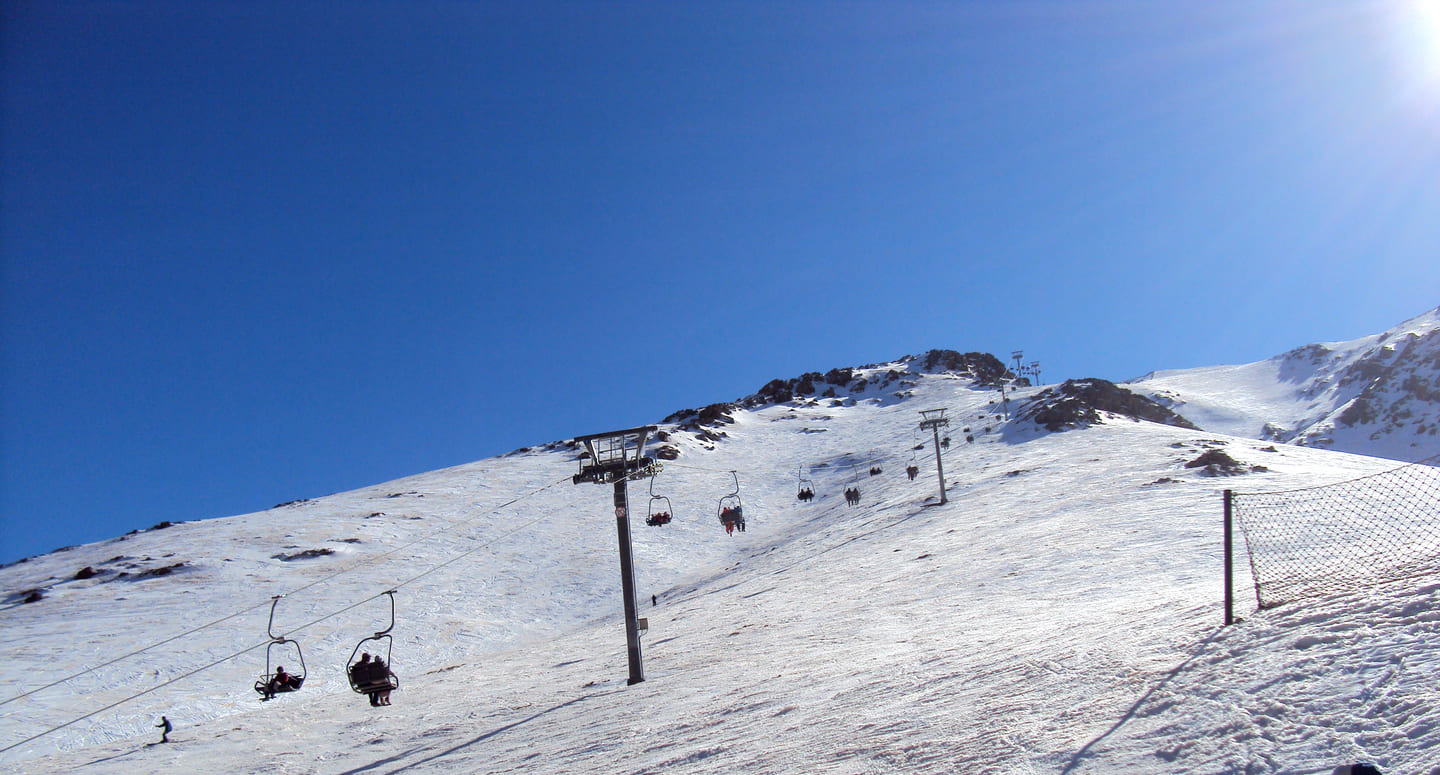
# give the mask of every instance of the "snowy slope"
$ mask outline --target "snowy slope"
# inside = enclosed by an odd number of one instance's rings
[[[1409,461],[1440,455],[1440,307],[1380,334],[1342,343],[1311,344],[1264,361],[1242,365],[1153,372],[1127,386],[1184,415],[1200,427],[1228,434]]]
[[[637,576],[647,618],[646,682],[628,688],[610,488],[571,484],[576,452],[562,443],[240,517],[183,524],[59,552],[0,570],[7,638],[0,725],[0,763],[15,772],[397,772],[734,773],[1325,772],[1344,761],[1375,760],[1388,772],[1433,772],[1440,738],[1440,583],[1398,585],[1252,614],[1235,627],[1221,628],[1220,491],[1304,487],[1386,470],[1388,461],[1121,419],[1062,434],[1002,423],[995,393],[955,374],[911,375],[886,387],[880,375],[896,364],[878,367],[863,392],[732,411],[719,442],[670,427],[667,441],[680,452],[653,484],[674,503],[676,521],[662,529],[635,524]],[[346,687],[341,668],[358,640],[388,623],[382,591],[397,588],[394,666],[403,683],[390,708],[373,709]],[[270,595],[283,593],[275,628],[301,641],[309,674],[304,690],[264,704],[248,688],[262,668]],[[937,506],[933,451],[917,428],[918,409],[949,408],[954,442],[945,456],[949,504]],[[1267,472],[1216,479],[1184,464],[1217,446]],[[727,538],[715,518],[716,501],[732,488],[736,471],[750,529]],[[794,500],[797,470],[814,481],[821,498],[807,505]],[[169,746],[146,746],[162,713],[177,726]],[[632,511],[648,507],[647,482],[630,486]],[[94,716],[19,746],[27,737],[94,712]],[[846,507],[840,490],[860,486],[861,506]],[[924,473],[912,483],[902,471],[913,455]]]

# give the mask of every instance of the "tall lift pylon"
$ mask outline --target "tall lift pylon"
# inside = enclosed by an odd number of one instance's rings
[[[949,421],[944,415],[947,409],[941,409],[921,410],[922,420],[919,426],[921,430],[928,429],[932,430],[934,437],[934,447],[940,491],[940,505],[947,503],[946,487],[941,456],[941,449],[939,437],[939,428],[948,427]]]
[[[619,547],[629,667],[628,686],[644,681],[643,664],[640,643],[641,624],[638,616],[626,482],[632,479],[652,477],[662,469],[662,464],[643,454],[648,434],[656,430],[655,425],[631,429],[576,437],[575,441],[584,445],[586,456],[581,460],[580,471],[572,479],[573,483],[613,484],[614,502]]]

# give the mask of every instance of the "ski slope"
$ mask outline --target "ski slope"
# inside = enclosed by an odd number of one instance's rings
[[[0,670],[0,765],[14,772],[455,773],[1104,773],[1320,773],[1354,761],[1376,761],[1386,773],[1440,772],[1440,580],[1434,577],[1258,612],[1240,579],[1241,624],[1222,628],[1221,490],[1289,490],[1393,469],[1392,461],[1113,418],[1087,429],[1053,433],[1003,423],[994,393],[955,375],[932,374],[851,395],[737,411],[716,445],[667,428],[680,454],[653,483],[674,505],[675,521],[661,529],[643,526],[650,482],[630,484],[647,681],[629,687],[610,487],[571,484],[578,452],[560,443],[249,515],[179,525],[58,552],[0,570],[7,644]],[[347,687],[342,666],[358,641],[389,623],[384,590],[398,590],[393,666],[402,683],[389,708],[373,708]],[[309,675],[304,689],[263,704],[250,687],[265,665],[266,622],[276,593],[276,630],[300,641]],[[933,454],[917,411],[947,407],[953,444],[944,454],[948,503],[938,506]],[[1267,472],[1212,478],[1183,465],[1213,447]],[[732,490],[732,470],[740,485],[749,529],[728,538],[716,519],[717,500]],[[797,472],[814,481],[819,498],[807,505],[795,500]],[[162,713],[176,726],[168,745],[152,745]],[[859,485],[861,505],[847,508],[841,490]],[[134,579],[142,570],[179,564],[169,575]],[[922,472],[912,483],[903,472],[913,453]],[[15,593],[35,589],[44,599],[21,605]],[[95,713],[52,734],[22,740]]]

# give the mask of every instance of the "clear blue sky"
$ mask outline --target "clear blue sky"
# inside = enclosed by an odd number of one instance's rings
[[[238,514],[491,456],[525,445],[658,421],[673,410],[739,398],[772,379],[947,347],[1039,359],[1045,381],[1261,360],[1305,343],[1367,336],[1440,304],[1440,9],[1425,1],[979,2],[265,2],[7,0],[0,15],[0,562],[170,521]]]

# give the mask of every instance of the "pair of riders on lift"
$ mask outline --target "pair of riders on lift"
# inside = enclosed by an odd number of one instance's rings
[[[851,487],[844,490],[844,495],[849,505],[855,505],[860,502],[861,494],[859,489],[855,487]]]
[[[363,653],[361,659],[350,667],[350,678],[353,685],[360,691],[368,695],[371,706],[390,705],[390,694],[394,687],[391,681],[392,674],[385,662],[378,655],[372,659],[371,654]]]
[[[797,496],[799,500],[808,501],[814,498],[814,493],[812,488],[804,488],[799,491]]]
[[[740,505],[733,507],[726,507],[722,509],[720,516],[728,534],[732,535],[737,526],[743,533],[745,530],[745,523]]]

